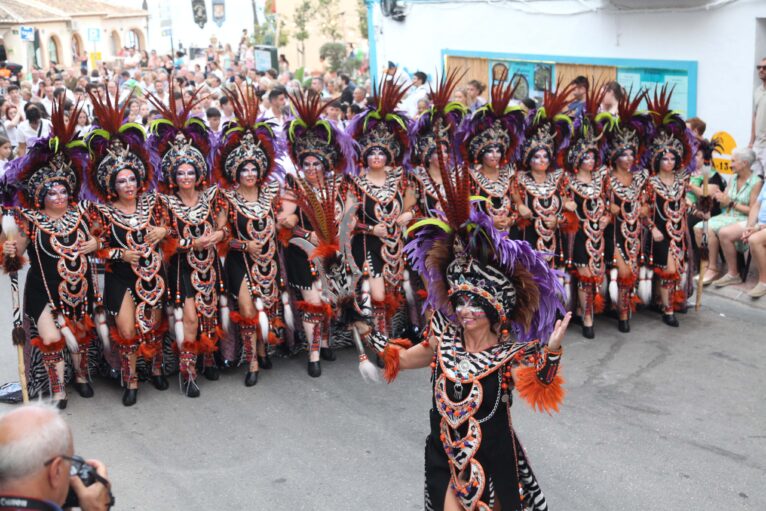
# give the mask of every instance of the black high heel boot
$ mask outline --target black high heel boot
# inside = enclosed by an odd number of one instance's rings
[[[137,402],[137,389],[132,389],[126,388],[123,394],[122,401],[123,405],[127,407],[132,406]]]
[[[624,320],[620,319],[618,322],[618,330],[623,333],[626,333],[630,332],[630,327],[629,320]]]
[[[87,382],[82,383],[80,382],[75,382],[73,386],[78,394],[84,398],[90,398],[94,396],[94,392],[92,386]]]
[[[257,384],[258,380],[258,371],[249,371],[246,373],[245,380],[245,386],[250,387],[254,386]]]
[[[314,362],[310,361],[308,363],[308,368],[307,366],[309,376],[313,377],[314,378],[321,376],[321,366],[319,361]]]

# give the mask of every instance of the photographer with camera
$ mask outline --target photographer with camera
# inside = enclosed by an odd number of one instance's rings
[[[0,416],[0,511],[25,510],[60,511],[64,508],[79,508],[85,511],[99,511],[109,509],[114,503],[105,465],[97,460],[86,460],[74,455],[73,438],[69,427],[56,408],[41,404],[30,404]]]

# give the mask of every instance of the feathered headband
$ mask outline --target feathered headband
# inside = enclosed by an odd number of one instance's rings
[[[114,184],[116,175],[122,170],[128,169],[133,172],[142,191],[146,190],[153,181],[153,167],[150,162],[149,154],[145,146],[145,132],[143,126],[134,122],[123,123],[127,106],[132,96],[132,91],[121,107],[112,102],[110,95],[106,93],[103,99],[90,91],[89,95],[92,103],[96,127],[87,135],[87,145],[92,155],[88,184],[92,191],[103,201],[111,201],[116,195]]]
[[[675,158],[675,165],[673,170],[677,171],[682,169],[686,172],[693,172],[695,163],[694,156],[696,149],[696,143],[695,138],[678,112],[670,109],[670,103],[672,96],[673,90],[668,90],[668,84],[664,84],[659,91],[655,89],[653,96],[648,102],[648,106],[652,121],[654,122],[653,137],[645,154],[644,166],[652,172],[658,172],[662,157],[667,153],[673,154]]]
[[[558,83],[555,91],[545,90],[541,106],[529,112],[525,122],[525,137],[522,147],[519,163],[522,169],[529,170],[530,161],[534,154],[540,150],[544,150],[551,161],[550,169],[563,166],[563,161],[558,161],[559,157],[567,147],[571,138],[573,130],[573,121],[565,112],[568,105],[569,98],[574,88],[574,83],[562,89]]]
[[[237,85],[237,93],[224,88],[225,92],[232,104],[235,116],[234,122],[227,124],[228,128],[224,134],[217,151],[214,166],[214,179],[223,185],[232,186],[237,183],[240,169],[245,165],[251,162],[256,168],[261,184],[280,169],[277,160],[282,151],[272,123],[259,118],[259,100],[253,85],[247,85],[244,90]]]
[[[295,117],[286,123],[285,130],[289,152],[292,159],[300,167],[307,156],[313,156],[319,159],[322,163],[326,172],[351,172],[354,167],[354,159],[356,150],[354,140],[328,120],[321,118],[322,114],[331,103],[322,104],[321,97],[315,94],[297,95],[290,94],[290,104]]]
[[[360,165],[364,165],[371,150],[377,148],[382,150],[386,153],[389,165],[401,165],[405,162],[409,148],[408,132],[410,121],[406,114],[396,109],[410,87],[398,81],[388,80],[384,76],[373,90],[373,95],[366,110],[354,118],[346,130],[359,145],[360,157]]]
[[[81,109],[79,104],[75,106],[68,120],[65,117],[64,103],[65,99],[63,95],[54,103],[51,118],[51,136],[40,140],[28,150],[24,157],[13,160],[6,172],[6,183],[18,189],[18,200],[24,207],[39,209],[43,208],[45,196],[54,184],[64,185],[72,201],[77,200],[80,190],[81,179],[88,165],[88,154],[87,147],[83,141],[76,138],[77,117]]]
[[[209,164],[208,159],[211,147],[209,131],[207,127],[201,119],[191,116],[192,109],[205,99],[200,88],[193,92],[189,99],[181,98],[180,112],[176,100],[171,100],[167,106],[158,98],[149,92],[148,99],[163,117],[152,122],[149,129],[150,133],[149,145],[160,158],[159,167],[161,171],[161,179],[165,186],[172,189],[177,186],[175,174],[179,166],[185,163],[190,165],[195,169],[197,185],[203,184],[208,177]]]
[[[510,80],[507,84],[498,80],[492,86],[490,100],[487,104],[476,110],[468,121],[463,123],[459,131],[459,137],[464,160],[474,164],[480,163],[483,156],[487,149],[494,146],[499,147],[502,155],[502,165],[506,165],[516,160],[517,151],[523,139],[524,114],[521,106],[509,106],[518,83],[514,86]]]
[[[645,113],[638,112],[638,107],[647,95],[647,90],[642,90],[635,95],[627,94],[618,102],[618,116],[610,115],[606,124],[607,154],[609,165],[614,166],[617,159],[627,150],[633,151],[635,158],[634,168],[638,167],[645,149],[645,141],[650,138],[652,131],[652,125],[650,117]]]
[[[460,74],[458,69],[454,69],[441,77],[436,88],[432,88],[429,95],[432,105],[416,122],[410,132],[410,141],[412,148],[412,162],[417,165],[427,165],[429,160],[439,143],[450,146],[454,143],[457,130],[467,113],[467,108],[460,103],[451,100],[454,89],[465,74],[465,70]]]

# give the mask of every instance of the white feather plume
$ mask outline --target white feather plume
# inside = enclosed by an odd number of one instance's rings
[[[74,334],[65,321],[62,315],[59,314],[57,317],[57,322],[59,326],[60,331],[63,336],[70,353],[76,354],[80,351],[78,342]]]
[[[175,307],[173,311],[174,327],[175,339],[179,349],[183,348],[184,339],[183,320],[183,309],[180,307]]]
[[[95,318],[96,328],[97,333],[101,341],[106,352],[111,352],[111,340],[109,334],[109,329],[106,320],[106,313],[102,311],[97,313]]]

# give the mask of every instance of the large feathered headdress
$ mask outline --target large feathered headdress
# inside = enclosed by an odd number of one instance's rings
[[[651,172],[658,172],[661,160],[664,154],[669,153],[675,155],[675,164],[674,171],[683,170],[687,172],[693,172],[695,163],[694,156],[696,149],[696,143],[695,138],[678,112],[670,109],[670,103],[672,96],[673,90],[668,90],[668,84],[664,84],[659,90],[655,89],[653,97],[648,100],[648,107],[651,118],[654,124],[653,137],[645,154],[644,166]]]
[[[353,171],[355,151],[354,141],[346,134],[335,127],[330,121],[321,118],[322,113],[330,103],[323,106],[319,95],[309,94],[304,96],[290,95],[291,104],[295,117],[286,124],[286,131],[290,155],[300,169],[304,158],[312,155],[322,162],[325,172],[317,176],[318,183],[318,191],[308,183],[300,170],[294,178],[297,184],[292,189],[298,207],[308,218],[319,240],[319,244],[313,257],[333,258],[339,249],[338,224],[335,217],[335,207],[341,181],[336,176]]]
[[[627,94],[621,99],[618,105],[618,115],[609,117],[606,127],[607,147],[607,163],[613,167],[617,159],[627,150],[632,150],[635,157],[635,163],[634,167],[638,167],[645,149],[645,143],[650,138],[652,130],[651,119],[647,113],[638,111],[638,108],[647,95],[647,90],[642,90],[635,95]]]
[[[326,172],[351,172],[354,167],[354,161],[356,149],[354,141],[344,132],[327,119],[322,119],[322,114],[331,103],[322,104],[321,96],[315,94],[295,95],[289,94],[290,104],[295,117],[287,122],[285,128],[290,156],[299,168],[306,156],[314,156],[320,160],[324,166]]]
[[[524,342],[539,339],[546,342],[553,328],[558,313],[563,313],[563,289],[556,276],[543,257],[526,241],[511,239],[496,229],[491,218],[470,201],[470,173],[463,165],[450,177],[440,162],[444,189],[444,194],[436,187],[444,211],[442,218],[428,218],[415,223],[409,230],[415,233],[413,239],[405,246],[405,251],[413,266],[429,283],[428,304],[452,317],[454,300],[461,295],[468,294],[483,304],[485,309],[492,312],[501,328],[513,330],[519,341]]]
[[[65,185],[71,201],[76,201],[80,192],[81,181],[88,164],[88,154],[87,147],[83,141],[76,138],[77,117],[81,109],[80,105],[75,106],[68,120],[65,117],[64,103],[65,99],[63,95],[54,103],[51,118],[51,133],[49,137],[37,141],[22,158],[17,158],[10,163],[5,176],[5,182],[18,190],[17,198],[24,207],[38,209],[43,208],[45,196],[54,184]]]
[[[359,145],[360,165],[366,165],[367,157],[372,149],[377,148],[382,150],[386,153],[389,165],[402,165],[407,158],[409,147],[408,132],[410,121],[406,114],[397,110],[398,106],[411,86],[405,86],[401,81],[387,80],[383,77],[378,85],[374,88],[372,97],[368,105],[367,109],[354,118],[346,130]]]
[[[563,161],[558,161],[559,157],[567,147],[571,138],[573,130],[573,121],[566,113],[570,96],[574,87],[573,83],[562,89],[558,83],[555,90],[545,90],[541,106],[529,112],[525,122],[525,136],[519,160],[520,168],[529,171],[531,159],[536,152],[542,149],[546,152],[551,163],[550,169],[563,166]]]
[[[480,163],[483,156],[487,149],[494,146],[499,147],[502,155],[501,165],[506,165],[515,161],[518,149],[523,139],[524,112],[520,106],[509,106],[518,83],[512,86],[512,80],[506,84],[500,80],[492,85],[489,102],[474,112],[470,119],[461,126],[459,136],[464,160],[474,164]]]
[[[214,179],[225,186],[232,186],[237,183],[239,172],[244,165],[251,163],[255,166],[259,177],[259,183],[265,183],[273,174],[282,170],[277,161],[282,151],[272,123],[259,117],[259,100],[253,85],[248,85],[243,89],[238,86],[237,93],[224,88],[225,92],[232,104],[236,120],[228,125],[217,151],[214,166]]]
[[[410,135],[412,150],[412,162],[417,165],[427,165],[431,156],[440,143],[450,148],[454,143],[457,130],[467,113],[467,108],[459,102],[451,101],[452,94],[460,79],[465,75],[465,71],[461,72],[456,68],[441,77],[436,88],[432,88],[429,94],[432,106],[417,120],[411,130]]]
[[[209,164],[208,159],[211,147],[209,132],[207,127],[201,119],[191,116],[192,109],[205,99],[200,88],[192,92],[190,99],[182,98],[180,107],[173,98],[171,90],[169,105],[165,105],[161,99],[150,93],[147,98],[161,114],[162,118],[154,120],[150,126],[150,133],[149,144],[160,158],[161,181],[165,187],[173,189],[177,186],[175,174],[179,166],[185,163],[192,165],[196,174],[196,185],[204,184],[208,177]]]
[[[139,187],[144,191],[153,184],[154,170],[151,164],[149,153],[145,145],[145,132],[142,125],[131,122],[123,123],[125,112],[132,96],[132,91],[121,107],[106,93],[103,99],[90,90],[89,94],[92,104],[96,127],[87,135],[87,144],[92,156],[88,179],[88,184],[92,191],[103,201],[110,201],[117,195],[114,186],[115,176],[122,170],[129,169],[134,173]]]
[[[606,93],[602,83],[597,82],[586,90],[585,104],[581,112],[574,120],[574,130],[572,139],[565,153],[564,168],[571,172],[575,172],[581,164],[583,159],[588,153],[592,153],[596,159],[594,168],[598,168],[603,164],[606,147],[606,142],[603,136],[604,124],[611,116],[607,113],[598,114],[599,107]]]

